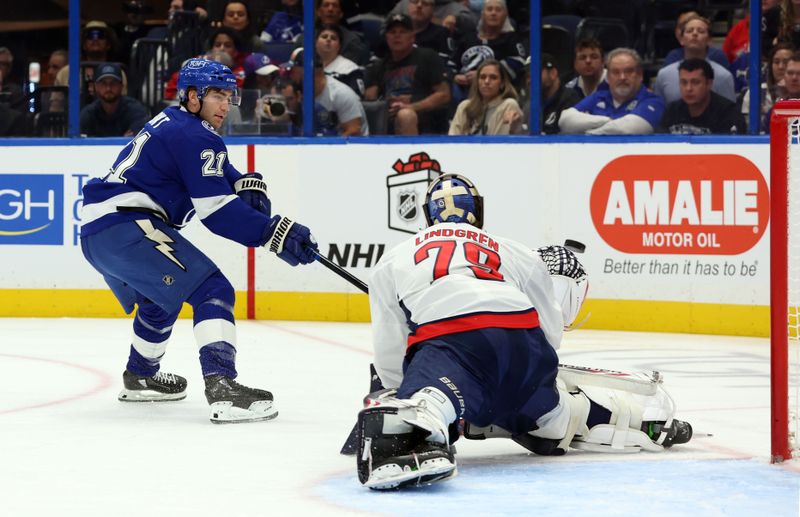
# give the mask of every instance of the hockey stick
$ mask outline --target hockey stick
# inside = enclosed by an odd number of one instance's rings
[[[369,294],[369,290],[367,284],[337,264],[336,264],[323,255],[317,250],[312,250],[317,261],[333,272],[353,285],[364,293]],[[564,247],[575,253],[584,253],[586,246],[577,240],[566,239],[564,243]]]
[[[368,295],[369,292],[367,284],[321,254],[316,250],[312,250],[313,253],[317,261],[336,274],[347,281],[360,290]]]

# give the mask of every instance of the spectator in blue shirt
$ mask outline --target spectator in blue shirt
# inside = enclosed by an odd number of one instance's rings
[[[591,95],[585,98],[572,108],[563,111],[559,123],[560,133],[579,134],[651,134],[659,122],[664,111],[664,100],[647,90],[643,84],[643,70],[641,58],[635,50],[628,48],[617,48],[609,53],[606,60],[608,86],[602,85]]]
[[[683,46],[685,59],[696,58],[706,59],[712,66],[715,78],[713,85],[714,91],[732,101],[736,101],[736,97],[733,76],[727,69],[727,65],[723,66],[711,60],[708,53],[710,38],[710,22],[704,18],[697,16],[688,18],[683,27],[681,42]],[[655,93],[662,97],[667,104],[681,99],[678,67],[680,62],[675,62],[661,68],[657,75],[654,87]]]
[[[689,21],[697,19],[701,20],[705,22],[705,34],[709,36],[710,30],[710,21],[694,11],[690,11],[680,16],[678,24],[676,28],[676,36],[682,47],[671,50],[664,59],[662,66],[666,66],[683,60],[690,56],[685,56],[685,47],[688,39],[691,44],[691,36],[687,39],[686,26]],[[705,49],[705,53],[702,57],[716,63],[725,68],[729,67],[730,63],[724,51],[708,44]],[[689,32],[702,31],[702,26],[696,27]]]
[[[270,19],[267,25],[261,33],[261,40],[267,43],[282,43],[293,42],[297,37],[302,35],[303,30],[302,19],[302,5],[300,0],[281,0],[282,10],[275,12]]]

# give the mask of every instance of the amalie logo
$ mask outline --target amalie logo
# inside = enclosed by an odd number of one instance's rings
[[[747,251],[757,243],[765,231],[769,216],[769,193],[764,177],[752,162],[739,155],[636,155],[617,158],[606,165],[597,176],[591,190],[590,207],[593,224],[604,241],[616,250],[627,253],[733,255]]]

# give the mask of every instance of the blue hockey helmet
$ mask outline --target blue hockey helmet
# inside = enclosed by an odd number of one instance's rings
[[[470,180],[463,176],[455,174],[445,174],[433,180],[427,191],[423,210],[429,226],[439,223],[449,222],[470,224],[481,229],[483,225],[483,198]]]
[[[190,87],[197,88],[198,98],[202,100],[208,88],[216,88],[222,90],[230,90],[234,93],[230,99],[230,103],[238,106],[240,102],[239,90],[235,76],[229,67],[215,61],[201,58],[194,58],[187,61],[180,70],[177,84],[179,101],[183,103],[188,100],[188,92]]]

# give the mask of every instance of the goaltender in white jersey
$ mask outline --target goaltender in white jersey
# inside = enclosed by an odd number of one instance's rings
[[[628,390],[625,383],[612,389],[579,371],[560,378],[557,353],[564,328],[574,322],[586,293],[589,279],[574,253],[562,246],[546,246],[535,251],[510,239],[498,237],[483,230],[483,199],[473,184],[465,177],[448,173],[434,180],[428,190],[423,207],[429,226],[382,256],[370,280],[370,302],[377,372],[387,388],[369,395],[357,421],[357,469],[360,482],[371,489],[385,489],[436,482],[453,477],[456,472],[455,454],[450,444],[459,437],[458,423],[462,418],[468,425],[463,434],[470,439],[505,435],[536,454],[561,455],[571,446],[611,452],[658,451],[691,438],[691,426],[673,418],[674,404],[657,382]]]
[[[385,254],[373,272],[370,283],[370,301],[376,369],[386,388],[398,388],[403,378],[402,365],[407,347],[434,337],[486,327],[525,328],[540,327],[550,345],[556,350],[560,345],[565,321],[571,323],[580,307],[578,300],[583,299],[588,283],[585,277],[579,282],[564,276],[558,283],[559,293],[555,292],[554,284],[545,264],[537,253],[513,240],[490,235],[480,229],[455,223],[442,223],[423,230]],[[574,305],[564,303],[565,315],[562,311],[561,300],[576,301]],[[385,303],[397,299],[399,303]]]

